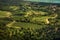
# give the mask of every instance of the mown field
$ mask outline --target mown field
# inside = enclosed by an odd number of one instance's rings
[[[20,3],[20,5],[1,5],[0,10],[0,40],[58,40],[60,37],[60,6],[56,5],[42,5],[38,3],[32,3],[28,2],[30,3],[26,2],[28,3]]]

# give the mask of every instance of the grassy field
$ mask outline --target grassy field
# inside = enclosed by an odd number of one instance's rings
[[[3,40],[52,40],[59,39],[60,37],[60,30],[59,32],[60,28],[60,8],[59,10],[60,6],[56,5],[42,5],[38,3],[36,4],[35,2],[33,3],[26,2],[28,3],[23,2],[25,3],[20,3],[20,5],[5,5],[1,6],[0,11],[0,39]]]

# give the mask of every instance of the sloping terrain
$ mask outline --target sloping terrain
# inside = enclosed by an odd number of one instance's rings
[[[1,5],[0,12],[0,33],[1,31],[0,35],[0,39],[3,40],[51,40],[58,39],[60,36],[60,6],[56,5],[42,5],[38,3],[33,2],[35,3],[27,2],[28,3],[22,2],[21,2],[20,5]]]

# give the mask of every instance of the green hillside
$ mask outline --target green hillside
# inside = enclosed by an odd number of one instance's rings
[[[23,2],[19,3],[19,5],[1,5],[0,10],[0,39],[3,40],[52,40],[59,39],[60,37],[60,6],[56,5],[42,5],[38,3],[32,2],[28,2],[24,3],[26,2]]]

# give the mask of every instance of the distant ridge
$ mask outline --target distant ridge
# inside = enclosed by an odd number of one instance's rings
[[[60,3],[51,3],[45,2],[41,2],[29,1],[10,1],[12,2],[8,1],[10,2],[4,1],[6,2],[0,2],[0,5],[20,5],[20,3],[35,3],[36,5],[36,3],[40,5],[51,5],[49,4],[54,5],[59,5],[60,7]]]
[[[43,2],[38,3],[40,4],[51,5],[49,4],[54,5],[60,5],[60,3],[51,3]]]
[[[42,2],[53,3],[60,3],[60,0],[23,0],[26,1],[37,2]]]
[[[37,2],[29,1],[25,1],[26,3],[29,2],[42,5],[59,5],[60,7],[60,3],[54,3],[42,2]]]

